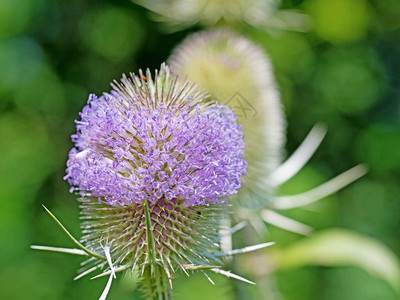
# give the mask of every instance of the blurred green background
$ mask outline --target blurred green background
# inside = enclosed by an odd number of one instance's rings
[[[196,27],[173,33],[165,33],[164,25],[153,21],[145,9],[126,0],[113,1],[47,0],[0,0],[0,185],[0,299],[98,299],[107,279],[73,281],[82,258],[73,256],[29,250],[29,244],[73,247],[40,205],[45,204],[75,235],[79,236],[79,210],[75,196],[68,193],[69,186],[63,180],[68,151],[72,146],[70,135],[75,131],[74,122],[91,92],[99,94],[110,89],[109,82],[125,73],[143,68],[156,68],[167,59],[172,49],[190,33],[202,29]],[[287,31],[266,31],[242,24],[236,29],[261,45],[270,55],[280,87],[288,121],[287,154],[292,153],[315,123],[321,121],[328,126],[328,134],[320,148],[305,169],[281,189],[286,193],[302,192],[361,162],[366,163],[371,169],[366,176],[346,189],[305,209],[294,209],[286,214],[316,228],[342,227],[379,239],[396,253],[400,253],[400,185],[400,0],[284,0],[280,6],[285,9],[297,9],[308,14],[312,22],[312,28],[306,33]],[[316,299],[326,300],[399,299],[388,283],[356,267],[310,267],[276,271],[276,285],[280,290],[275,299],[301,300]],[[175,287],[178,299],[232,299],[230,288],[225,279],[213,275],[217,285],[213,287],[203,276],[195,275],[189,279],[180,277]],[[130,277],[120,277],[113,285],[108,299],[137,299],[140,295]],[[271,226],[270,239],[283,246],[304,238]]]

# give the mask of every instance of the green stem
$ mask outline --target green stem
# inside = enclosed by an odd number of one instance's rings
[[[148,265],[145,269],[144,275],[143,277],[144,279],[142,283],[146,297],[146,299],[153,300],[172,300],[172,290],[170,285],[168,276],[165,271],[163,267],[157,264],[155,265]]]
[[[148,263],[144,271],[144,276],[143,284],[144,290],[146,294],[146,299],[157,300],[172,300],[172,291],[167,272],[165,270],[157,261],[156,258],[152,224],[151,219],[148,202],[146,199],[144,203],[145,213],[146,233],[147,237],[148,255]]]
[[[153,230],[152,225],[150,213],[147,199],[146,198],[144,204],[145,212],[145,216],[146,232],[148,249],[148,256],[150,265],[153,266],[156,264],[155,249],[153,234]]]

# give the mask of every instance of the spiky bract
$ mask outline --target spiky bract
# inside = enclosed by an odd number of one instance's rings
[[[152,236],[156,263],[164,268],[169,275],[173,273],[177,267],[185,270],[185,265],[211,265],[219,262],[217,257],[220,253],[218,246],[218,230],[220,222],[220,215],[226,213],[226,204],[213,204],[207,207],[202,205],[187,207],[184,202],[174,199],[170,201],[160,199],[154,204],[149,204],[149,212],[152,229]],[[82,210],[81,214],[83,235],[81,242],[94,252],[102,252],[102,245],[111,245],[113,261],[115,265],[127,267],[134,269],[136,265],[143,273],[150,261],[149,252],[151,246],[148,240],[145,216],[145,208],[143,204],[133,204],[120,207],[106,204],[99,204],[96,198],[80,198]],[[87,270],[92,267],[101,268],[106,266],[107,262],[90,259],[81,271]]]

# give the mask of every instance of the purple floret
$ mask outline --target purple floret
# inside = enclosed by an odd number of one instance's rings
[[[77,122],[77,133],[71,137],[76,146],[69,153],[65,179],[84,196],[96,197],[110,205],[121,206],[142,202],[146,199],[153,204],[162,198],[169,200],[176,199],[184,201],[187,206],[204,205],[225,201],[225,196],[235,194],[240,187],[245,170],[243,134],[236,120],[236,115],[225,106],[216,104],[203,107],[198,104],[190,106],[191,101],[187,98],[187,104],[179,108],[161,103],[151,107],[144,106],[138,101],[121,97],[119,93],[113,91],[100,97],[90,94],[88,103],[80,114],[82,120]]]

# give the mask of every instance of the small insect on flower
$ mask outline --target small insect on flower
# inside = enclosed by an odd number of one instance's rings
[[[206,93],[198,90],[196,85],[181,81],[163,64],[159,72],[155,72],[154,81],[149,70],[144,74],[124,76],[121,81],[112,83],[113,90],[100,96],[90,95],[88,103],[80,114],[81,120],[77,122],[77,133],[71,137],[76,146],[70,151],[65,178],[72,186],[71,191],[79,191],[80,197],[83,236],[79,244],[90,257],[83,265],[80,277],[98,269],[104,269],[102,275],[111,274],[109,282],[116,271],[127,269],[139,269],[144,278],[143,282],[149,297],[169,299],[171,279],[176,270],[214,269],[221,255],[218,244],[218,231],[220,218],[227,210],[226,197],[236,193],[241,184],[245,169],[243,134],[233,111],[225,106],[206,100]]]

